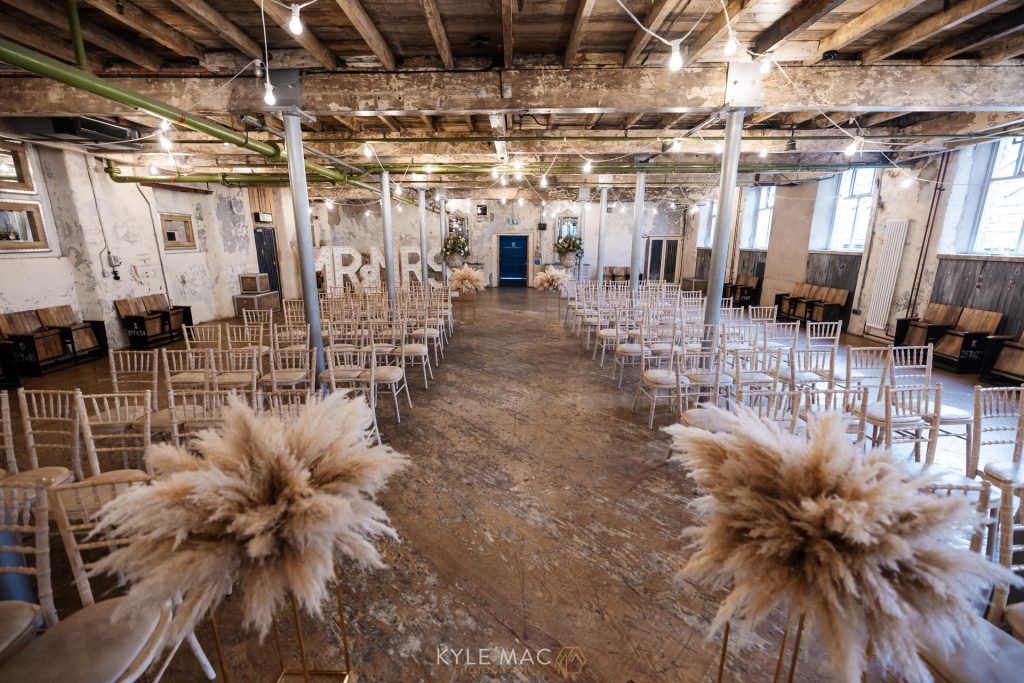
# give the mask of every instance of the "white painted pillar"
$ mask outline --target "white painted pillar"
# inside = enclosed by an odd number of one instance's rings
[[[396,261],[394,251],[390,180],[389,171],[381,171],[381,188],[382,196],[381,201],[384,232],[383,237],[387,288],[389,298],[393,303],[397,298],[396,288],[396,278],[395,269]]]
[[[287,158],[289,182],[293,205],[300,276],[306,321],[310,326],[310,343],[313,350],[317,376],[324,370],[324,357],[323,338],[317,288],[306,174],[304,160],[302,136],[299,115],[292,113],[283,113],[286,145],[289,152]]]
[[[632,240],[630,283],[631,292],[635,295],[638,291],[640,273],[642,268],[644,252],[642,235],[644,220],[646,177],[646,172],[638,172],[636,180],[636,187],[634,201],[634,222]]]
[[[440,234],[442,245],[448,236],[448,225],[446,205],[446,193],[441,190],[437,190],[437,195],[439,208],[440,224]],[[449,274],[446,259],[442,266],[442,272],[444,280],[447,280]]]
[[[580,188],[578,192],[578,199],[580,203],[579,220],[579,234],[582,240],[586,234],[586,224],[587,210],[589,202],[590,188]],[[580,281],[583,279],[583,261],[582,257],[577,260],[577,280]]]
[[[729,111],[726,122],[724,147],[722,157],[719,200],[708,278],[707,300],[705,311],[705,325],[717,325],[720,320],[721,301],[725,279],[728,254],[732,229],[736,215],[736,194],[737,178],[743,122],[745,110],[740,109]]]
[[[427,217],[426,202],[426,191],[422,188],[418,190],[418,200],[421,264],[422,282],[426,285],[429,280],[428,247]]]
[[[602,187],[600,197],[600,212],[598,226],[598,237],[597,272],[596,276],[598,285],[601,286],[603,282],[604,264],[606,241],[605,232],[606,234],[607,209],[608,191],[608,187]]]

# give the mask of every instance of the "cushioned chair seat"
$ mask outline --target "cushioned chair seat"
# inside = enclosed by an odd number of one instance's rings
[[[641,352],[645,355],[651,355],[651,349],[642,346],[638,343],[621,343],[616,348],[616,356],[627,355],[634,355],[639,356]]]
[[[30,603],[14,600],[0,601],[0,662],[15,654],[19,649],[32,639],[35,633],[44,626],[40,608]]]
[[[63,467],[55,466],[50,467],[42,467],[37,469],[24,471],[17,474],[13,474],[6,477],[0,481],[0,485],[16,485],[33,484],[42,479],[47,479],[55,485],[71,482],[74,476],[71,470]]]
[[[30,643],[0,665],[0,681],[20,681],[92,683],[113,683],[121,679],[126,671],[139,669],[155,656],[157,648],[152,647],[152,641],[163,636],[169,617],[167,610],[141,615],[136,618],[112,622],[113,611],[127,598],[115,598],[78,611],[48,630],[44,635]]]
[[[286,370],[276,372],[276,379],[269,374],[263,377],[260,381],[261,386],[271,386],[274,382],[285,385],[305,382],[309,375],[308,371],[300,370]]]
[[[699,408],[693,408],[682,413],[681,422],[686,426],[699,428],[713,433],[730,432],[731,425],[722,421],[719,413]]]
[[[432,328],[416,328],[410,334],[411,337],[421,337],[431,339],[440,337],[440,330]]]
[[[885,423],[885,405],[883,401],[869,404],[866,410],[866,417],[869,421],[881,423]],[[910,425],[920,423],[922,420],[921,416],[893,414],[892,419],[893,425]]]
[[[653,343],[649,345],[652,354],[656,356],[668,356],[673,353],[680,354],[684,351],[681,346],[669,343],[661,342],[657,343]]]
[[[204,384],[208,381],[209,375],[204,372],[182,372],[170,376],[170,382],[173,386],[175,384],[186,385],[200,385]]]
[[[600,319],[596,317],[589,317],[584,319],[584,324],[592,326],[601,325],[607,325],[610,321],[604,319]]]
[[[1021,673],[1024,669],[1024,644],[987,622],[982,622],[977,626],[992,639],[991,653],[978,645],[978,634],[966,634],[966,642],[947,655],[924,644],[920,649],[921,656],[938,675],[936,679],[940,683],[1018,683],[1021,679]]]
[[[811,371],[796,371],[795,376],[791,367],[787,365],[783,365],[780,369],[779,374],[780,379],[788,381],[795,381],[799,383],[812,383],[828,381],[827,376],[822,373]]]
[[[151,430],[155,432],[160,431],[169,430],[172,423],[170,410],[166,408],[154,412],[150,418],[151,424]]]
[[[402,347],[406,356],[428,356],[429,350],[426,344],[416,343],[406,344]]]
[[[939,412],[940,421],[949,423],[954,422],[967,422],[973,420],[973,414],[970,412],[951,405],[941,404]]]
[[[395,366],[379,366],[375,369],[374,378],[376,383],[390,383],[395,382],[401,379],[403,375],[403,369]],[[369,370],[365,370],[360,373],[359,378],[368,380],[370,376]]]
[[[597,337],[601,339],[621,339],[623,340],[628,338],[627,333],[622,331],[618,331],[613,329],[602,329],[597,332]]]
[[[683,375],[692,383],[710,385],[714,382],[714,373],[687,372]],[[722,373],[719,377],[719,384],[722,386],[731,386],[733,382],[731,377]]]
[[[396,347],[394,344],[386,343],[375,343],[372,345],[367,345],[363,347],[363,350],[368,352],[375,350],[377,354],[389,354],[393,352]]]
[[[984,472],[986,476],[1001,482],[1012,483],[1016,485],[1020,484],[1024,484],[1024,463],[1015,464],[1011,461],[1004,461],[1002,462],[990,463],[984,467]]]
[[[773,376],[766,373],[754,371],[748,372],[740,372],[739,375],[740,382],[743,384],[751,384],[764,385],[773,383],[776,380]]]
[[[648,369],[643,372],[641,380],[646,384],[660,386],[670,386],[674,387],[676,384],[676,375],[675,371],[664,369]],[[681,384],[688,384],[685,378],[680,377]]]
[[[217,383],[221,388],[230,387],[247,386],[251,384],[252,380],[252,373],[243,371],[231,371],[217,374]]]
[[[754,345],[746,342],[736,342],[728,341],[724,343],[724,348],[730,351],[749,351],[754,350]]]

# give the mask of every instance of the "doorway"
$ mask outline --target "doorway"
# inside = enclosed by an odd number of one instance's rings
[[[670,237],[668,238],[652,238],[648,240],[646,258],[646,268],[644,272],[645,278],[650,281],[657,281],[662,280],[673,283],[678,281],[679,256],[682,237]]]
[[[267,274],[271,291],[280,291],[280,283],[275,230],[269,227],[255,227],[254,235],[259,272]]]
[[[498,269],[499,277],[499,287],[525,287],[528,283],[528,235],[499,235],[499,265]]]

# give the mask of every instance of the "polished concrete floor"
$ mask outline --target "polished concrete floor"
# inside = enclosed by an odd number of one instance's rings
[[[473,321],[460,325],[428,392],[412,374],[413,410],[404,409],[400,426],[384,401],[379,415],[385,440],[410,458],[410,467],[394,478],[381,499],[402,539],[380,543],[387,568],[374,573],[343,567],[345,610],[356,681],[563,681],[555,664],[532,663],[488,668],[466,662],[467,649],[477,662],[480,648],[502,648],[521,661],[528,650],[532,659],[548,661],[563,648],[579,648],[587,663],[573,680],[624,683],[714,681],[720,644],[704,637],[721,595],[700,585],[673,582],[673,573],[689,556],[682,532],[693,520],[694,486],[677,467],[668,464],[668,438],[659,431],[648,430],[644,416],[631,414],[633,388],[618,390],[607,366],[602,371],[575,337],[563,331],[538,291],[507,289],[481,293]],[[273,681],[274,645],[242,631],[230,601],[219,618],[230,681]],[[729,651],[726,681],[768,680],[773,672],[782,614]],[[26,382],[29,387],[81,387],[88,392],[110,388],[104,361]],[[305,623],[309,655],[326,667],[339,654],[336,625]],[[806,641],[796,681],[829,680],[815,642]],[[165,681],[199,681],[199,671],[189,653],[178,654]],[[956,402],[969,406],[972,379],[949,376]],[[962,457],[963,441],[950,438],[942,451],[956,463]],[[65,612],[78,607],[72,587],[57,586]],[[214,650],[208,626],[198,634],[212,658]]]

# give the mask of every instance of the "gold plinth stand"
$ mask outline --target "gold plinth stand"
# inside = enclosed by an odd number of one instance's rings
[[[454,297],[452,301],[457,313],[456,320],[462,323],[467,324],[475,322],[477,294],[474,290],[473,292],[460,292],[458,297]],[[472,318],[467,317],[467,308],[472,313]]]
[[[349,683],[351,669],[350,650],[340,580],[335,580],[334,591],[338,613],[337,622],[341,638],[344,659],[342,668],[311,668],[307,654],[309,650],[301,624],[301,616],[294,598],[289,594],[285,620],[282,622],[282,615],[275,615],[272,628],[279,671],[271,673],[274,683],[284,683],[290,681],[303,681],[303,683],[313,683],[330,681],[334,683]],[[210,621],[217,661],[220,671],[220,680],[226,683],[231,683],[220,636],[219,625],[215,614],[211,612]],[[294,628],[297,652],[298,662],[288,662],[285,651],[286,647],[282,635],[282,628]]]

